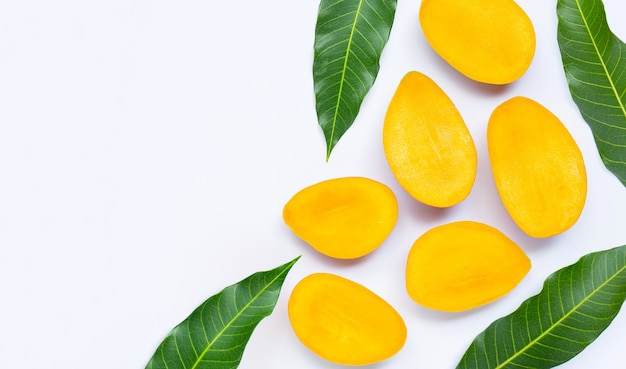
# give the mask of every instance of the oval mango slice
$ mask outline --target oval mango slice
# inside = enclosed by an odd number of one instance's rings
[[[529,67],[534,56],[536,40],[533,24],[523,9],[511,0],[422,0],[419,15],[420,24],[426,39],[436,53],[458,71],[469,78],[480,82],[492,84],[508,84],[520,78]]]
[[[477,156],[473,140],[460,114],[451,100],[433,80],[421,73],[413,71],[406,74],[399,84],[392,98],[385,116],[383,132],[383,145],[386,158],[392,172],[400,184],[412,197],[425,204],[436,207],[450,207],[460,202],[467,197],[471,190],[476,176]]]
[[[396,354],[404,345],[407,335],[406,325],[396,310],[383,299],[367,288],[350,280],[333,274],[323,273],[316,273],[303,278],[293,289],[288,304],[289,319],[295,334],[304,345],[319,356],[331,362],[346,365],[367,365],[382,361]]]
[[[517,225],[530,236],[540,238],[556,235],[568,229],[578,220],[586,201],[587,179],[583,158],[578,146],[566,128],[556,116],[536,101],[523,97],[515,97],[504,102],[493,111],[488,124],[487,141],[490,160],[496,187],[506,209]]]
[[[461,221],[435,227],[425,233],[415,241],[408,255],[406,271],[406,286],[409,296],[420,305],[433,309],[448,312],[458,312],[482,306],[499,298],[511,291],[523,279],[530,269],[530,261],[522,249],[500,231],[483,223],[468,221]]]
[[[283,219],[293,232],[320,253],[334,258],[349,259],[361,257],[371,252],[381,245],[394,228],[398,215],[398,206],[396,198],[390,188],[379,182],[363,177],[343,177],[317,183],[298,192],[285,204],[283,211]]]

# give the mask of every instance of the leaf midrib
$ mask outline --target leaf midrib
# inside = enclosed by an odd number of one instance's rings
[[[531,341],[520,350],[508,359],[496,367],[495,369],[501,369],[511,362],[524,353],[531,347],[541,340],[550,333],[564,321],[566,320],[600,291],[615,278],[620,274],[626,270],[626,266],[624,266],[617,271],[609,278],[595,289],[586,297],[577,304],[567,313],[553,324],[546,330],[537,337]]]
[[[603,56],[598,47],[596,40],[591,31],[588,23],[586,18],[584,14],[579,0],[575,0],[576,5],[581,18],[584,24],[585,29],[591,41],[595,51],[598,56],[599,61],[609,82],[612,92],[613,92],[624,117],[626,118],[626,109],[622,101],[615,85],[609,72]],[[615,37],[609,28],[608,32],[611,38]]]
[[[333,119],[330,137],[329,136],[329,141],[326,160],[328,161],[331,153],[332,147],[332,143],[334,139],[335,130],[337,123],[337,119],[340,105],[342,97],[343,87],[345,80],[345,76],[346,74],[348,61],[350,54],[357,23],[360,16],[362,5],[365,0],[360,0],[357,8],[355,12],[355,15],[349,37],[343,64],[339,89],[337,96],[337,102],[335,105],[335,111],[333,115]]]
[[[208,353],[213,345],[230,327],[242,314],[245,311],[272,285],[286,272],[295,261],[285,266],[285,268],[262,289],[241,309],[237,313],[230,321],[228,321],[211,342],[209,342],[207,346],[198,357],[195,362],[191,369],[196,369],[203,359]]]

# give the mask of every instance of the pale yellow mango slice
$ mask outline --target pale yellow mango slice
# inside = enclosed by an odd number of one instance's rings
[[[392,172],[400,184],[412,197],[425,204],[436,207],[450,207],[460,202],[467,197],[471,190],[476,176],[477,156],[473,140],[463,119],[453,103],[443,90],[430,78],[419,72],[412,71],[406,74],[399,84],[392,98],[385,116],[383,132],[383,145],[386,158]]]
[[[535,53],[536,38],[532,22],[522,8],[512,0],[422,0],[419,15],[420,24],[426,39],[433,49],[454,68],[470,79],[489,84],[508,84],[520,78],[529,68]]]
[[[316,273],[303,278],[293,289],[288,304],[289,320],[296,335],[303,344],[317,355],[331,362],[346,365],[368,365],[388,359],[397,353],[404,345],[407,335],[406,325],[396,310],[383,299],[364,286],[345,278],[333,274],[323,273]]]
[[[487,138],[489,155],[494,178],[498,192],[506,209],[517,225],[530,236],[541,238],[560,234],[575,224],[584,208],[587,190],[587,177],[583,158],[578,146],[567,129],[557,117],[538,102],[525,97],[515,97],[504,102],[493,111],[488,124]]]
[[[395,226],[398,215],[398,205],[395,195],[389,187],[377,181],[362,177],[344,177],[327,180],[310,186],[296,193],[283,207],[283,219],[293,232],[320,253],[337,259],[351,259],[361,257],[373,251],[383,243]]]
[[[510,292],[523,279],[530,269],[532,263],[521,248],[500,231],[486,224],[470,221],[462,221],[442,225],[431,229],[416,240],[408,255],[406,270],[406,286],[409,296],[420,305],[433,309],[448,312],[460,312],[487,304]]]

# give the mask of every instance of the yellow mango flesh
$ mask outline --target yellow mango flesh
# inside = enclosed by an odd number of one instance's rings
[[[506,209],[517,225],[530,236],[541,238],[559,234],[570,228],[578,219],[585,204],[587,189],[587,177],[583,158],[578,146],[566,128],[556,116],[540,104],[528,98],[522,97],[515,97],[504,102],[493,111],[488,124],[487,138],[489,155],[494,178],[499,194]]]
[[[435,82],[424,74],[414,71],[406,74],[399,84],[391,100],[384,120],[383,137],[384,152],[391,170],[401,186],[413,197],[424,204],[436,207],[447,207],[455,205],[467,197],[471,190],[476,176],[477,155],[473,140],[460,114],[451,100]]]
[[[519,79],[529,67],[535,52],[536,38],[533,25],[526,13],[513,0],[422,0],[419,15],[420,24],[426,39],[433,49],[454,68],[467,77],[480,82],[492,84],[507,84]]]
[[[388,359],[399,351],[404,345],[407,335],[406,326],[402,318],[393,307],[380,297],[362,285],[337,275],[325,273],[316,273],[306,277],[295,286],[291,294],[288,304],[289,319],[295,334],[304,345],[319,356],[331,362],[346,365],[368,365]]]
[[[394,228],[398,215],[398,205],[394,193],[385,184],[363,177],[343,177],[317,183],[298,192],[287,202],[283,209],[283,219],[295,234],[321,253],[334,258],[349,259],[361,257],[371,252],[381,245]]]
[[[448,312],[458,312],[482,306],[499,298],[511,291],[523,279],[530,269],[530,260],[523,251],[511,240],[498,230],[485,224],[471,221],[461,221],[438,226],[428,231],[416,240],[408,255],[406,271],[406,285],[409,296],[420,305],[433,309]]]

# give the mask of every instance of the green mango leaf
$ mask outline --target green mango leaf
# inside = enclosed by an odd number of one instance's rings
[[[339,140],[350,127],[356,118],[363,100],[373,85],[379,70],[380,57],[389,37],[395,14],[397,0],[321,0],[319,7],[315,33],[313,71],[314,87],[318,120],[324,134],[327,148],[326,161],[330,156],[331,152]]]
[[[558,41],[568,85],[573,99],[585,120],[591,128],[600,155],[605,166],[626,186],[626,45],[609,30],[602,0],[559,0],[557,5],[558,25]]]
[[[626,245],[619,247],[586,255],[577,262],[556,272],[547,278],[541,292],[522,303],[515,312],[494,322],[484,331],[477,336],[458,364],[457,369],[480,368],[532,368],[536,369],[549,368],[562,364],[575,356],[598,337],[608,326],[619,311],[622,304],[626,298]]]
[[[159,346],[145,369],[233,369],[238,367],[246,345],[253,331],[261,320],[272,313],[287,273],[300,257],[272,270],[256,273],[237,283],[226,288],[203,303],[187,318],[172,330]]]

